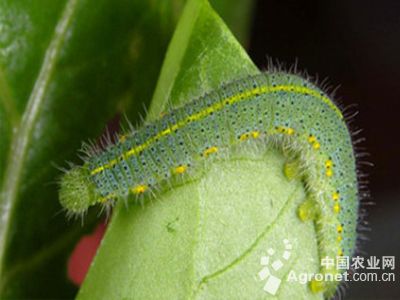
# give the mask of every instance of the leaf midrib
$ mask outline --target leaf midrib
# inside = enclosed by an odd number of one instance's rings
[[[8,231],[18,195],[18,188],[20,181],[28,150],[28,146],[30,143],[34,126],[43,108],[43,104],[47,90],[57,62],[61,52],[61,48],[77,7],[78,0],[68,0],[61,14],[61,17],[55,28],[54,33],[46,50],[41,68],[29,97],[27,105],[22,117],[21,123],[16,134],[12,138],[2,191],[2,197],[0,210],[0,278],[2,278],[4,263],[3,261],[4,257]]]

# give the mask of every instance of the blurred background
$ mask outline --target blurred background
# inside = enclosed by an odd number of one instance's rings
[[[359,136],[366,139],[359,146],[370,154],[365,160],[374,164],[374,167],[362,167],[363,173],[368,174],[369,190],[373,204],[366,206],[368,213],[366,217],[370,231],[363,233],[367,239],[361,249],[366,257],[371,256],[395,255],[400,260],[400,123],[400,4],[398,0],[366,1],[322,1],[314,0],[304,1],[258,0],[255,4],[254,15],[248,47],[250,56],[260,68],[267,68],[267,57],[283,62],[289,67],[297,60],[299,70],[305,70],[311,75],[317,75],[321,79],[328,78],[328,82],[334,87],[338,87],[335,97],[346,107],[353,104],[357,104],[356,108],[351,110],[360,112],[352,121],[353,127],[364,129]],[[400,299],[399,261],[396,261],[396,282],[361,282],[351,283],[344,299]]]

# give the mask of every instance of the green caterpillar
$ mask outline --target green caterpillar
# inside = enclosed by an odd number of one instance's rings
[[[247,143],[270,143],[283,149],[290,149],[291,157],[283,170],[288,178],[299,176],[303,179],[307,188],[308,198],[298,209],[298,215],[301,220],[314,220],[317,228],[321,257],[352,256],[355,249],[358,211],[359,207],[356,166],[350,134],[341,112],[325,93],[307,80],[297,75],[277,71],[264,73],[227,84],[181,107],[171,110],[156,121],[146,124],[137,131],[133,130],[123,133],[115,144],[109,144],[103,152],[93,147],[85,147],[88,156],[83,166],[75,166],[61,178],[60,202],[69,213],[82,214],[91,206],[99,203],[109,205],[120,199],[126,199],[132,195],[139,197],[146,194],[150,196],[163,187],[173,186],[174,178],[189,176],[202,166],[202,162],[229,152],[232,147]],[[313,282],[309,285],[314,292],[325,291],[326,295],[334,295],[338,282]],[[320,272],[336,274],[341,271],[331,269]]]

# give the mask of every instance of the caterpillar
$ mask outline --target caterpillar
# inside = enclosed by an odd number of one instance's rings
[[[215,158],[245,143],[272,144],[290,153],[288,161],[283,170],[288,179],[295,177],[301,178],[307,188],[307,198],[298,208],[297,215],[303,221],[311,220],[315,222],[320,249],[320,257],[352,256],[355,249],[357,233],[357,221],[359,204],[356,165],[350,133],[340,109],[333,103],[328,95],[308,80],[298,75],[274,70],[228,83],[183,106],[172,109],[155,121],[145,124],[138,130],[127,130],[120,135],[116,143],[108,145],[105,150],[88,146],[84,149],[88,156],[82,166],[74,166],[62,176],[60,191],[60,202],[69,213],[82,214],[91,206],[97,204],[111,205],[120,199],[150,197],[164,187],[173,186],[174,179],[188,176],[203,166],[202,162]],[[324,292],[332,297],[339,283],[311,281],[310,287],[313,292]],[[322,268],[320,272],[335,275],[339,270]]]

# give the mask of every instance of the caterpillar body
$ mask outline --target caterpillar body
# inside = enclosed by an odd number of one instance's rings
[[[115,144],[108,145],[104,151],[88,149],[89,155],[82,166],[75,166],[62,177],[60,192],[60,202],[71,213],[82,214],[90,206],[100,203],[108,205],[131,196],[151,195],[165,183],[199,168],[202,162],[227,152],[234,146],[245,142],[268,143],[272,141],[291,151],[291,158],[283,169],[287,177],[300,176],[304,180],[308,196],[296,213],[301,220],[314,220],[319,239],[320,257],[352,256],[355,249],[359,201],[355,158],[350,134],[341,112],[325,93],[309,81],[299,76],[278,71],[263,73],[226,84],[183,106],[171,110],[155,121],[144,125],[139,130],[124,132]],[[312,281],[310,287],[313,292],[325,291],[326,295],[334,295],[338,282],[320,282]],[[321,269],[321,272],[336,274],[342,271],[334,269]]]

